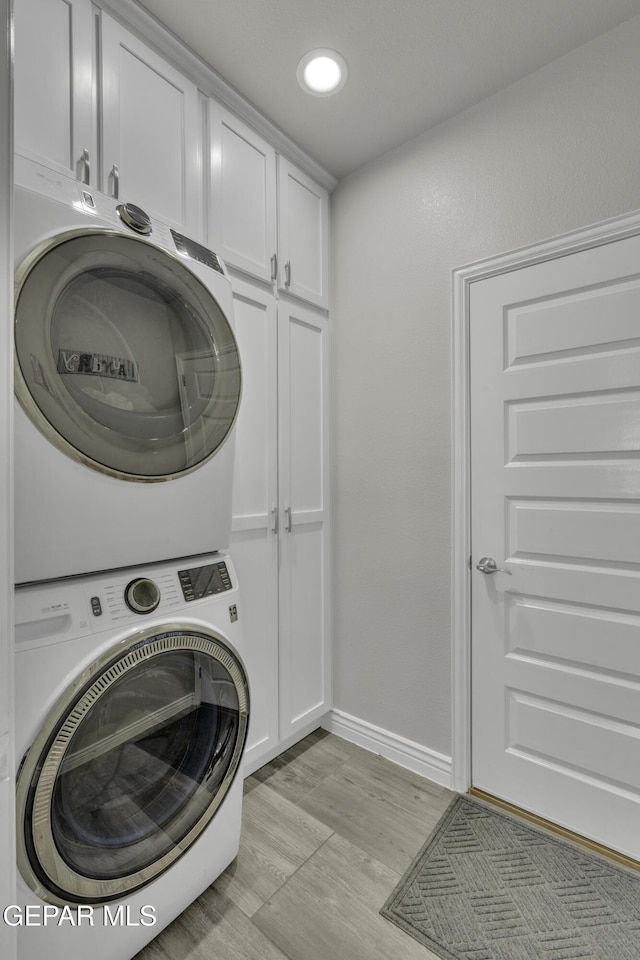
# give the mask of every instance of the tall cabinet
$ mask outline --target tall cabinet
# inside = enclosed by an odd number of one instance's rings
[[[236,459],[231,550],[240,581],[247,665],[251,682],[251,715],[245,770],[251,772],[309,731],[332,706],[329,632],[328,391],[328,191],[219,100],[205,70],[150,20],[127,0],[110,0],[108,12],[89,0],[16,0],[16,151],[96,189],[136,204],[221,254],[231,273],[235,304],[235,323],[243,370],[243,395],[236,431]],[[114,13],[121,7],[133,14],[132,30]]]
[[[243,396],[236,432],[236,457],[234,487],[234,513],[230,548],[239,577],[245,614],[246,659],[252,686],[252,708],[245,767],[250,773],[314,727],[331,706],[331,682],[329,597],[328,408],[328,317],[301,303],[278,299],[266,288],[238,276],[233,280],[236,330],[243,367]]]
[[[328,449],[328,193],[219,103],[208,101],[208,124],[210,141],[208,241],[220,251],[232,273],[236,327],[243,367],[243,398],[237,427],[233,525],[231,548],[243,592],[249,674],[254,676],[251,721],[245,767],[249,772],[276,755],[281,749],[313,728],[330,707]]]
[[[286,300],[280,303],[278,321],[279,472],[280,542],[280,730],[283,740],[302,734],[328,710],[330,697],[329,622],[328,487],[328,334],[326,317],[300,304]]]

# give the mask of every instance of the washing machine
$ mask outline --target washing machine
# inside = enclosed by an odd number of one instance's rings
[[[235,570],[228,555],[214,554],[16,588],[15,721],[16,756],[22,758],[17,775],[17,826],[18,882],[16,902],[5,912],[5,920],[18,928],[18,960],[80,960],[128,960],[209,886],[236,856],[239,844],[242,796],[242,759],[249,717],[249,685],[242,659],[242,612]]]
[[[15,499],[16,581],[21,584],[228,548],[230,530],[235,424],[241,397],[241,365],[233,328],[232,291],[225,265],[215,253],[150,216],[133,203],[115,200],[24,158],[15,157],[15,225],[16,285],[15,308]]]

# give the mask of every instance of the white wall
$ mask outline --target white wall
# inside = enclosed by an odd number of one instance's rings
[[[450,692],[451,619],[450,614],[450,519],[451,269],[640,207],[640,16],[636,18],[342,180],[333,196],[333,310],[334,444],[333,448],[335,708],[447,756],[451,753]]]
[[[15,899],[14,806],[14,767],[10,719],[12,715],[12,639],[13,574],[11,550],[12,526],[10,507],[11,467],[11,422],[13,374],[12,321],[13,287],[13,268],[11,250],[12,136],[5,134],[12,129],[11,85],[10,0],[0,0],[0,130],[4,132],[0,139],[0,912]],[[0,956],[5,960],[15,957],[15,932],[0,921]]]

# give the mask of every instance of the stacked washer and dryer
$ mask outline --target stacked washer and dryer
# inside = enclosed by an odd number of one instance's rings
[[[16,703],[18,899],[18,960],[81,958],[128,960],[198,896],[232,862],[239,845],[242,787],[240,772],[249,716],[249,687],[244,665],[240,598],[234,566],[228,554],[234,453],[233,432],[241,395],[241,367],[233,331],[231,287],[225,266],[214,253],[150,217],[140,208],[96,193],[33,162],[17,157],[15,203],[16,300],[15,533],[16,555]]]

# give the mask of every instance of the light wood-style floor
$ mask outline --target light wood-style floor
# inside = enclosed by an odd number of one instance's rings
[[[135,960],[400,960],[431,960],[435,955],[377,914],[455,794],[450,791],[331,734],[318,730],[246,780],[241,844],[238,858],[207,891],[137,956]]]

